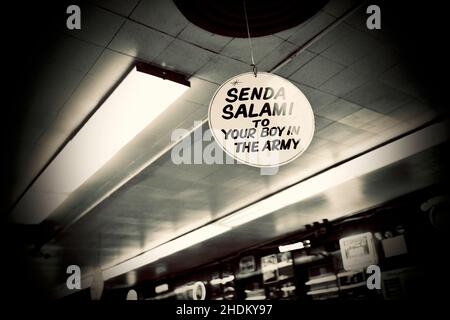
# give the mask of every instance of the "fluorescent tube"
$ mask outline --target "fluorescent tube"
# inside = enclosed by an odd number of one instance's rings
[[[169,290],[169,287],[167,283],[165,283],[160,285],[159,285],[155,287],[155,293],[158,294],[165,292]]]
[[[94,174],[123,147],[127,144],[180,96],[187,90],[187,86],[138,71],[135,66],[112,93],[49,165],[39,177],[22,199],[12,216],[13,222],[32,224],[42,222],[56,208],[62,203],[67,196],[79,187]],[[52,202],[52,206],[41,207],[40,203],[46,202],[45,198],[35,200],[41,195],[58,200]]]
[[[302,249],[304,248],[304,246],[303,242],[296,242],[296,243],[285,245],[283,245],[279,246],[279,252],[285,252]]]

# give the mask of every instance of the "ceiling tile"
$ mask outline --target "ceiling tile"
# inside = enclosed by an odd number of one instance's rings
[[[308,50],[317,54],[319,54],[331,46],[338,42],[353,31],[351,27],[344,23],[339,23],[331,30],[325,34],[316,41],[309,46]]]
[[[64,30],[67,34],[103,47],[106,47],[125,20],[123,17],[111,12],[95,6],[85,5],[82,9],[81,30]]]
[[[314,155],[320,156],[328,159],[332,159],[334,161],[338,158],[340,153],[347,148],[344,144],[333,142],[320,137],[316,134],[312,141],[310,146],[308,148],[308,152]]]
[[[361,109],[361,107],[345,100],[341,99],[337,99],[337,100],[331,103],[314,109],[315,113],[324,117],[331,120],[337,121]]]
[[[270,71],[270,70],[296,50],[296,46],[286,41],[283,42],[283,43],[274,49],[261,60],[257,65],[259,71]]]
[[[418,125],[422,124],[433,119],[437,116],[437,112],[432,106],[428,105],[416,100],[411,100],[389,114],[392,117],[398,120]]]
[[[339,122],[350,126],[358,128],[359,127],[384,115],[366,108],[361,108],[361,109],[339,120]]]
[[[308,99],[313,109],[314,110],[331,103],[337,100],[339,98],[335,96],[327,93],[317,89],[309,92],[304,92]]]
[[[239,60],[245,63],[251,64],[251,55],[250,51],[249,42],[247,38],[234,38],[221,52],[222,55],[235,59]],[[270,53],[278,47],[284,40],[274,36],[270,35],[262,37],[252,38],[252,45],[254,56],[255,63],[259,63],[266,55]]]
[[[355,12],[344,20],[345,23],[353,28],[364,32],[368,30],[366,23],[368,15],[366,12],[367,7],[366,6],[362,6],[356,10],[355,11]],[[378,31],[380,30],[375,30]]]
[[[293,27],[279,32],[274,34],[274,36],[276,36],[282,39],[286,40],[294,34],[298,32],[299,32],[299,30],[305,27],[310,21],[313,17],[311,17],[302,23],[298,25]]]
[[[298,27],[298,28],[287,40],[299,46],[303,45],[319,33],[333,22],[335,21],[335,18],[328,14],[320,10],[316,15],[311,18],[305,23]]]
[[[62,110],[64,105],[69,99],[85,75],[85,73],[76,69],[66,68],[63,74],[55,65],[55,68],[50,68],[40,75],[39,80],[33,89],[33,91],[30,95],[28,109],[33,112],[42,112],[50,114],[56,114]]]
[[[205,106],[209,106],[210,101],[213,95],[218,88],[218,84],[196,77],[191,77],[189,80],[191,85],[190,89],[181,97],[187,101],[191,101]],[[214,57],[211,59],[213,60],[216,58]]]
[[[374,52],[370,52],[350,66],[349,69],[360,74],[367,75],[372,77],[376,77],[385,71],[389,69],[397,63],[399,59],[399,54],[395,47],[383,45],[380,45],[378,49]]]
[[[275,74],[277,74],[287,78],[289,77],[296,71],[316,56],[315,54],[307,50],[305,50],[299,54],[292,60],[276,71]],[[283,61],[280,58],[279,62]]]
[[[390,116],[383,115],[383,116],[377,118],[373,120],[368,122],[360,127],[361,129],[374,133],[380,133],[395,126],[400,125],[401,122]]]
[[[420,82],[418,77],[416,77],[411,73],[411,69],[406,65],[402,64],[398,64],[385,72],[380,76],[380,80],[384,83],[403,92],[404,93],[426,101],[427,94],[424,88],[426,87]]]
[[[336,17],[340,17],[342,15],[348,10],[353,7],[353,6],[358,4],[358,0],[331,0],[324,6],[323,10],[328,13]]]
[[[379,47],[379,42],[374,38],[369,36],[364,33],[357,30],[353,29],[349,34],[342,38],[337,42],[321,53],[321,55],[340,64],[347,66],[351,65],[366,54],[370,52],[374,52],[378,51]]]
[[[210,61],[215,55],[211,52],[178,39],[176,39],[153,61],[167,68],[190,75],[193,74]]]
[[[333,121],[323,117],[315,115],[314,119],[315,121],[315,131],[318,131],[324,128],[333,122]]]
[[[290,82],[293,84],[309,99],[311,95],[315,92],[315,89],[309,86],[296,82],[291,79],[290,78]]]
[[[319,131],[318,131],[316,135],[321,138],[340,144],[352,144],[347,141],[360,134],[364,134],[367,133],[363,130],[355,128],[336,122],[334,123]]]
[[[161,0],[142,0],[131,15],[131,18],[146,25],[163,32],[171,35],[176,36],[187,26],[189,22],[177,8],[173,1]]]
[[[417,128],[418,124],[402,122],[401,123],[400,121],[395,123],[395,125],[384,128],[379,132],[378,133],[376,137],[377,137],[379,141],[385,141],[394,138],[398,138],[399,136],[404,134],[412,130]]]
[[[390,87],[378,81],[370,81],[350,93],[346,97],[346,99],[360,105],[381,113],[386,114],[394,110],[410,99],[410,97],[401,92]]]
[[[320,88],[322,90],[337,96],[341,96],[342,97],[360,86],[372,78],[369,75],[356,72],[351,68],[347,68],[337,74],[323,84]]]
[[[195,74],[195,76],[218,84],[222,83],[226,80],[236,75],[247,72],[250,72],[251,70],[250,66],[240,61],[219,55],[215,55],[217,56],[213,56],[209,62]]]
[[[348,147],[343,151],[350,155],[352,152],[352,148],[356,147],[357,148],[361,146],[361,144],[369,142],[374,136],[373,132],[369,132],[364,130],[358,130],[350,137],[346,138],[344,142],[343,143]]]
[[[56,71],[61,77],[61,70],[65,70],[68,68],[74,69],[82,73],[86,73],[91,67],[100,55],[102,51],[102,48],[96,45],[90,44],[78,39],[63,34],[57,41],[55,45],[58,48],[52,51],[46,58],[41,67],[46,69],[42,72]],[[52,70],[49,68],[55,68]]]
[[[125,1],[121,0],[91,0],[94,4],[107,9],[124,16],[128,16],[132,11],[134,7],[135,7],[139,0],[129,0]]]
[[[211,33],[207,31],[202,29],[191,23],[189,23],[178,36],[178,38],[197,45],[201,47],[206,49],[211,50],[217,53],[221,51],[233,38]]]
[[[391,30],[387,20],[383,21],[383,25],[382,29],[376,29],[372,30],[368,29],[366,23],[368,16],[366,12],[367,6],[360,6],[353,14],[346,18],[344,22],[353,28],[363,32],[370,36],[383,41],[385,44],[392,42],[392,30]]]
[[[310,61],[293,74],[289,78],[300,83],[308,85],[317,88],[328,80],[333,76],[343,69],[344,67],[330,60],[320,56],[317,56]]]
[[[56,115],[57,114],[51,113],[41,112],[34,110],[30,110],[23,115],[23,119],[21,123],[22,128],[19,135],[19,139],[25,141],[29,143],[35,143],[41,135],[53,121]]]
[[[131,21],[127,21],[114,38],[109,46],[112,49],[131,56],[140,58],[144,60],[151,61],[153,60],[167,48],[173,40],[173,38],[169,36],[144,26]]]

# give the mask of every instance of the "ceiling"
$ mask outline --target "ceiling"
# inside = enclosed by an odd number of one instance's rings
[[[390,30],[388,20],[382,30],[367,30],[365,7],[361,7],[341,22],[332,24],[360,1],[331,1],[313,17],[296,27],[271,35],[252,39],[258,71],[269,71],[324,30],[333,25],[331,30],[274,73],[289,79],[307,96],[315,112],[316,130],[311,146],[300,158],[280,168],[276,175],[261,175],[259,169],[243,165],[208,164],[176,165],[171,161],[172,131],[178,128],[192,129],[196,122],[206,119],[210,97],[223,81],[237,74],[251,71],[248,40],[211,34],[190,23],[178,10],[172,1],[158,0],[102,1],[83,2],[82,31],[70,31],[62,28],[52,41],[53,47],[39,65],[40,72],[33,77],[33,86],[29,91],[20,133],[16,140],[17,155],[9,206],[14,204],[30,183],[90,113],[114,87],[136,60],[146,61],[187,75],[191,83],[191,88],[63,203],[47,220],[61,231],[41,248],[51,259],[30,259],[32,269],[46,286],[64,283],[66,265],[77,264],[89,272],[98,265],[111,266],[247,205],[333,165],[423,125],[440,116],[440,109],[430,97],[419,77],[415,76]],[[350,213],[391,197],[434,183],[440,168],[420,168],[420,162],[432,163],[437,161],[436,153],[431,152],[415,157],[396,167],[348,183],[328,194],[295,205],[152,265],[145,272],[145,278],[156,278],[213,259],[273,237],[300,229],[309,222],[332,217],[330,203],[323,199],[334,193],[356,190],[354,198],[334,203],[333,212]],[[206,131],[207,123],[196,130]],[[413,169],[398,171],[404,165]],[[420,182],[419,175],[428,177]]]

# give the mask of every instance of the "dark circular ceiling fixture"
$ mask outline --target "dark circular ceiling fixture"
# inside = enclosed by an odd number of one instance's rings
[[[305,21],[317,13],[329,0],[246,0],[245,2],[251,35],[253,37],[258,37],[273,34],[293,27]],[[226,36],[243,38],[247,37],[247,32],[244,11],[244,0],[227,0],[223,1],[209,0],[173,0],[178,8],[190,22],[210,32]]]

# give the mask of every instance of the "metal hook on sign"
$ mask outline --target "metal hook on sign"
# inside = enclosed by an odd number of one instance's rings
[[[257,70],[258,72],[256,64],[251,64],[250,66],[252,67],[252,71],[253,71],[255,77],[257,77]]]

